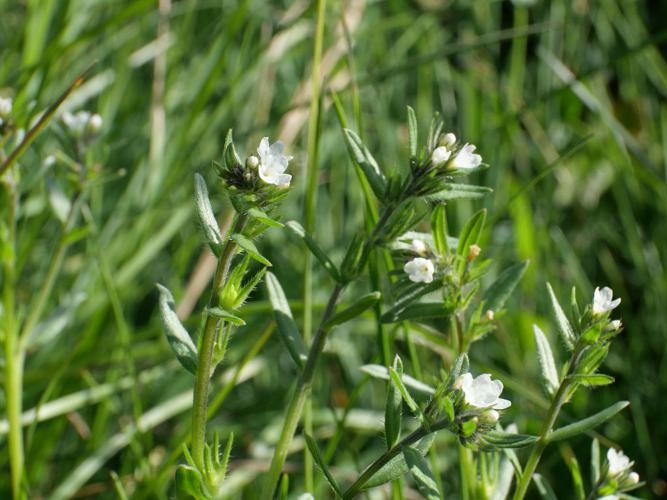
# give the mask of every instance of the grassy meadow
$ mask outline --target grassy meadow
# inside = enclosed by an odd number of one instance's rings
[[[448,228],[456,235],[473,212],[486,207],[488,223],[480,242],[485,257],[493,257],[490,278],[512,262],[531,261],[498,322],[498,330],[471,348],[471,366],[503,380],[513,405],[502,419],[536,435],[548,404],[540,386],[532,323],[555,339],[545,282],[567,303],[572,285],[586,303],[596,286],[610,286],[623,301],[616,311],[625,326],[602,367],[617,383],[580,393],[565,407],[560,422],[571,422],[626,399],[631,405],[592,433],[549,446],[538,469],[562,499],[574,498],[569,465],[575,455],[588,482],[591,437],[622,447],[646,485],[632,494],[641,498],[667,497],[667,44],[667,3],[632,0],[463,0],[267,2],[256,0],[0,0],[0,96],[13,98],[12,122],[16,130],[0,143],[1,164],[43,113],[85,71],[85,76],[10,169],[18,198],[13,294],[17,321],[36,320],[27,341],[22,393],[26,498],[174,498],[174,470],[190,437],[193,378],[174,359],[161,327],[156,282],[166,285],[175,296],[179,318],[191,332],[198,328],[216,263],[203,241],[195,216],[193,174],[206,178],[214,211],[223,227],[230,226],[232,210],[215,172],[229,128],[242,155],[252,154],[263,136],[285,141],[293,187],[276,214],[283,220],[309,218],[314,237],[336,263],[343,259],[347,242],[364,222],[365,199],[343,138],[341,119],[358,132],[383,168],[404,168],[407,158],[406,105],[414,107],[420,128],[426,130],[433,112],[440,112],[446,129],[474,144],[490,167],[470,181],[493,188],[491,196],[447,204]],[[230,498],[261,499],[260,480],[269,463],[296,374],[276,330],[265,286],[260,285],[239,314],[246,323],[233,334],[225,361],[212,378],[209,431],[236,435],[225,490]],[[373,314],[368,313],[334,330],[314,376],[311,418],[313,434],[340,481],[351,481],[381,448],[386,386],[360,372],[362,364],[384,363]],[[272,228],[255,242],[281,282],[298,323],[302,325],[305,299],[310,323],[322,313],[332,284],[325,270],[306,259],[304,245],[286,229]],[[402,354],[406,372],[429,377],[455,358],[448,342],[426,325],[408,322],[384,327],[393,353]],[[285,465],[292,499],[311,486],[317,499],[330,497],[298,431]],[[439,435],[431,457],[445,498],[458,498],[459,476],[455,437]],[[85,109],[104,119],[99,133],[83,150],[71,147],[60,113]],[[0,498],[12,498],[6,397],[0,394]],[[318,3],[323,9],[320,115],[312,119],[311,79]],[[368,498],[420,498],[407,478],[401,492]],[[89,166],[84,197],[73,157]],[[7,354],[2,350],[0,385],[6,385]],[[309,188],[307,166],[314,157],[318,169]],[[310,285],[303,283],[304,261],[313,264]],[[336,114],[333,95],[340,99],[344,116]],[[368,279],[353,285],[365,294]],[[9,325],[5,301],[0,319]]]

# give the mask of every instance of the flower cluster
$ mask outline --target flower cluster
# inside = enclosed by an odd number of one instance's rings
[[[620,498],[618,494],[632,490],[639,487],[640,476],[631,469],[634,464],[621,450],[617,450],[610,448],[607,452],[607,458],[606,471],[601,478],[595,490],[596,496],[599,500],[616,500]]]
[[[447,133],[442,136],[439,142],[440,145],[434,149],[431,155],[431,161],[434,166],[439,167],[444,167],[448,170],[467,170],[476,168],[480,166],[482,162],[482,157],[478,154],[474,153],[477,146],[467,143],[457,148],[457,141],[456,136],[452,133]]]
[[[80,111],[76,113],[64,112],[62,115],[62,121],[72,135],[74,137],[78,139],[89,138],[97,134],[101,131],[103,124],[103,119],[99,114],[86,111]]]
[[[257,155],[249,155],[243,163],[235,150],[230,130],[225,143],[222,162],[216,165],[220,176],[231,196],[232,203],[239,212],[243,212],[252,207],[264,209],[283,199],[291,182],[292,176],[286,173],[291,156],[284,155],[284,145],[281,140],[271,144],[268,137],[263,137],[257,149]]]

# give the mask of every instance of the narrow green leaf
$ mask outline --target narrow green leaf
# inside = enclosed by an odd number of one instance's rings
[[[564,343],[570,351],[573,349],[576,342],[576,337],[568,319],[556,297],[556,296],[551,286],[548,282],[547,287],[551,302],[552,309],[558,328],[558,330]]]
[[[400,393],[397,389],[394,383],[390,381],[387,385],[387,394],[385,412],[385,436],[387,449],[390,449],[399,441],[402,422],[402,397]],[[402,378],[402,368],[399,356],[396,355],[393,368]]]
[[[236,151],[233,141],[233,132],[231,128],[227,134],[224,144],[223,149],[223,160],[227,169],[242,168],[243,164],[241,160]]]
[[[207,187],[204,178],[195,172],[195,199],[196,211],[199,223],[207,243],[215,255],[220,257],[223,245],[223,239],[213,212],[209,197]]]
[[[278,329],[280,336],[287,348],[290,355],[299,368],[303,368],[304,363],[307,358],[307,350],[299,331],[296,323],[293,318],[290,307],[283,290],[277,278],[269,271],[266,275],[266,285]]]
[[[402,450],[403,456],[410,472],[417,485],[420,492],[427,500],[438,500],[441,498],[434,475],[427,461],[418,450],[412,447],[404,447]]]
[[[441,256],[445,256],[449,253],[447,219],[446,218],[445,204],[438,204],[433,210],[431,218],[431,231],[436,253]]]
[[[340,274],[337,267],[324,251],[319,246],[315,241],[297,221],[290,221],[286,223],[287,227],[298,236],[302,238],[307,247],[336,282],[341,282]]]
[[[435,393],[435,389],[428,385],[406,374],[402,374],[401,379],[405,386],[410,388],[420,393],[424,396],[430,396]],[[371,377],[383,380],[390,380],[389,372],[387,367],[381,365],[371,364],[361,366],[361,371],[371,376]]]
[[[351,320],[363,313],[363,312],[377,304],[381,300],[382,294],[376,291],[365,295],[355,301],[355,303],[349,307],[335,314],[325,323],[324,328],[328,329]]]
[[[285,226],[280,222],[275,220],[270,217],[263,211],[256,207],[251,207],[253,208],[248,209],[247,214],[251,217],[266,225],[266,226],[280,228]]]
[[[502,431],[492,430],[483,434],[480,438],[485,445],[487,449],[508,448],[519,448],[528,446],[534,444],[539,437],[530,435],[513,433]]]
[[[462,184],[456,183],[458,184],[446,184],[442,190],[427,196],[426,198],[431,201],[445,201],[459,199],[479,199],[484,197],[493,192],[493,189],[485,186]]]
[[[629,405],[629,401],[620,401],[594,415],[565,426],[553,431],[548,437],[548,442],[554,442],[570,438],[588,431],[607,421]]]
[[[425,295],[438,290],[442,288],[442,283],[439,281],[435,281],[430,283],[411,283],[404,289],[402,289],[401,293],[394,303],[393,307],[384,313],[386,318],[391,318],[395,317],[409,305],[418,299]]]
[[[194,374],[196,373],[198,360],[197,350],[190,336],[179,320],[175,310],[175,305],[173,297],[170,291],[161,284],[156,284],[160,293],[159,302],[159,309],[166,337],[179,362],[189,371]]]
[[[596,484],[600,477],[600,447],[599,442],[596,437],[594,438],[591,445],[591,484]]]
[[[614,382],[614,378],[608,375],[602,374],[574,374],[567,377],[572,381],[588,387],[592,387],[608,385]]]
[[[470,246],[477,243],[483,229],[486,216],[486,210],[484,209],[477,212],[467,221],[462,230],[459,239],[457,250],[457,254],[461,257],[458,269],[459,274],[462,274],[466,266]]]
[[[315,462],[324,475],[327,481],[339,498],[342,498],[343,492],[335,479],[332,475],[324,460],[314,439],[307,433],[304,435],[309,451]]]
[[[236,297],[235,308],[237,308],[241,306],[259,283],[264,276],[266,272],[266,267],[262,268],[249,279],[242,287],[238,292]]]
[[[416,116],[413,107],[407,106],[408,123],[408,127],[409,149],[411,157],[417,157],[418,141],[418,129]]]
[[[408,406],[413,413],[418,415],[421,414],[421,410],[410,394],[403,382],[401,377],[394,368],[389,368],[389,373],[392,383],[395,385],[401,396]]]
[[[425,302],[410,304],[397,311],[392,309],[386,313],[380,318],[383,323],[390,323],[408,320],[422,320],[432,318],[443,318],[450,315],[450,311],[446,308],[442,302]]]
[[[242,234],[236,233],[231,236],[238,246],[254,259],[263,264],[270,267],[272,264],[264,257],[260,254],[253,242]]]
[[[558,500],[552,488],[546,479],[542,475],[535,473],[533,476],[533,480],[541,496],[546,500]]]
[[[552,351],[548,340],[545,335],[537,325],[533,325],[534,334],[537,351],[538,359],[544,384],[548,394],[553,395],[557,391],[560,384]]]
[[[585,500],[585,494],[583,482],[580,468],[578,462],[572,454],[567,460],[568,466],[570,470],[573,481],[574,487],[574,493],[576,496],[576,500]]]
[[[383,200],[386,188],[386,179],[380,170],[377,163],[356,133],[349,129],[344,129],[344,134],[350,155],[355,163],[361,168],[375,195],[379,200]]]
[[[503,271],[494,282],[486,291],[483,297],[484,309],[496,312],[503,308],[505,303],[523,276],[529,263],[527,260],[513,265]]]
[[[386,483],[402,476],[409,470],[403,454],[398,454],[368,480],[364,486],[364,489],[372,488]],[[435,437],[435,433],[431,433],[420,440],[413,446],[421,455],[425,455],[431,447]]]
[[[219,318],[234,325],[238,326],[242,326],[246,324],[243,319],[224,309],[219,307],[212,308],[208,308],[207,311],[209,315]]]

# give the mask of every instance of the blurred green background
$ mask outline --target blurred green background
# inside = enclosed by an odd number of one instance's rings
[[[501,265],[530,258],[530,266],[495,334],[472,348],[473,364],[505,379],[508,395],[515,403],[507,416],[525,432],[536,432],[544,410],[530,325],[537,321],[556,343],[543,284],[549,280],[565,303],[573,284],[587,302],[595,286],[610,285],[623,301],[618,310],[626,329],[613,346],[605,368],[618,383],[579,395],[566,409],[566,418],[584,417],[621,399],[631,400],[631,407],[598,431],[623,448],[647,483],[640,497],[667,496],[667,269],[667,64],[665,60],[667,2],[630,0],[476,1],[442,0],[328,1],[322,77],[328,90],[337,89],[348,115],[384,168],[404,168],[407,156],[406,104],[413,105],[424,129],[434,111],[442,112],[448,130],[475,144],[491,168],[475,180],[496,190],[483,202],[454,202],[448,212],[454,234],[472,211],[486,205],[495,224],[486,236],[483,252]],[[81,399],[56,417],[26,428],[27,471],[33,497],[115,498],[111,470],[135,498],[163,498],[170,494],[170,478],[188,427],[191,377],[174,363],[156,316],[156,281],[170,286],[191,331],[195,331],[208,271],[191,204],[194,171],[204,173],[223,222],[229,212],[212,167],[230,127],[244,154],[253,152],[263,135],[283,139],[293,157],[294,190],[282,209],[284,219],[300,219],[305,186],[306,140],[315,6],[307,2],[214,1],[0,0],[0,94],[15,97],[15,122],[22,126],[53,101],[82,70],[97,61],[88,79],[66,104],[71,110],[88,109],[101,113],[105,125],[88,158],[100,168],[100,181],[92,188],[87,236],[70,249],[43,328],[52,328],[26,360],[24,409],[76,393]],[[254,480],[268,459],[294,373],[280,342],[265,330],[271,319],[262,288],[243,312],[248,324],[234,336],[226,365],[231,372],[247,357],[238,387],[216,376],[215,394],[231,390],[212,420],[211,429],[237,433],[229,492],[256,498]],[[341,475],[351,474],[378,450],[385,388],[377,382],[367,383],[354,399],[353,389],[362,379],[358,366],[379,360],[371,317],[335,332],[316,384],[315,423],[320,436],[332,435],[332,407],[354,407],[335,457]],[[19,222],[20,302],[25,305],[39,287],[61,226],[49,210],[47,178],[57,179],[69,194],[66,171],[44,167],[44,159],[58,150],[62,126],[54,122],[21,159],[21,210]],[[345,149],[336,115],[326,94],[321,125],[317,239],[336,259],[363,218],[363,199]],[[301,293],[302,247],[284,232],[272,229],[260,243],[298,312]],[[583,437],[551,448],[539,469],[565,499],[572,487],[564,460],[574,453],[586,471],[591,439]],[[456,488],[455,455],[444,437],[438,447],[446,492]],[[4,426],[0,421],[0,498],[10,496]],[[428,344],[418,346],[423,372],[437,374],[439,363]],[[332,284],[315,268],[315,301],[324,301]],[[287,463],[297,472],[303,454],[294,454]],[[395,349],[404,354],[406,347],[397,331]],[[290,484],[298,492],[303,478],[295,473]],[[144,432],[127,430],[137,418]]]

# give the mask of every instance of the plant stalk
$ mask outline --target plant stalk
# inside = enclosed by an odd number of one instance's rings
[[[204,327],[199,352],[193,399],[192,422],[192,456],[195,463],[200,470],[204,470],[204,456],[208,401],[208,396],[214,345],[215,344],[218,319],[208,314]],[[217,291],[227,278],[236,247],[235,241],[228,237],[217,265],[209,301],[209,307],[216,307]],[[247,221],[247,215],[241,213],[236,218],[228,236],[241,232]]]

